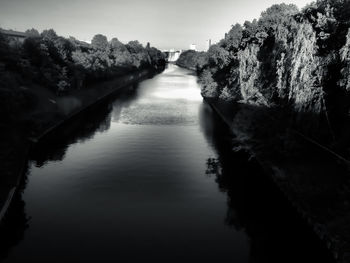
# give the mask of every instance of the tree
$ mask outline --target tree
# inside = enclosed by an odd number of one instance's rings
[[[120,51],[125,51],[127,50],[124,44],[116,38],[112,38],[109,44],[112,49]]]
[[[231,91],[230,90],[226,85],[221,92],[221,93],[219,97],[221,100],[228,101],[233,101],[235,98]]]
[[[126,46],[130,53],[141,53],[143,51],[143,47],[141,43],[138,42],[140,41],[135,40],[134,41],[130,41]]]
[[[349,21],[350,15],[350,5],[348,0],[317,0],[316,4],[313,6],[316,7],[318,12],[324,13],[326,16],[330,16],[329,12],[327,15],[327,9],[332,9],[332,12],[334,12],[334,16],[340,23],[344,23],[348,25],[350,25],[350,19]]]
[[[229,52],[225,49],[221,47],[218,45],[215,44],[211,46],[208,51],[209,62],[212,66],[217,67],[221,69],[228,64],[229,58]]]
[[[56,33],[53,29],[47,29],[49,30],[45,30],[41,33],[41,37],[42,36],[44,40],[48,40],[52,41],[56,38],[58,37]]]
[[[25,34],[30,37],[40,37],[40,33],[36,29],[32,28],[33,29],[29,29],[25,31]]]
[[[202,91],[201,92],[204,98],[217,98],[218,96],[218,86],[216,82],[214,80],[210,71],[211,70],[204,70],[200,76],[199,82],[200,81],[202,87]]]
[[[90,53],[82,52],[81,50],[77,50],[72,53],[72,58],[75,64],[80,66],[84,68],[85,69],[89,70],[91,68],[92,64],[91,57],[89,54]]]
[[[243,38],[250,38],[255,37],[256,32],[257,34],[258,27],[258,23],[256,19],[255,18],[252,22],[248,21],[245,21],[244,23]]]
[[[233,25],[229,32],[228,32],[223,40],[220,45],[228,51],[236,52],[238,49],[239,45],[240,45],[243,33],[243,29],[241,25],[238,23],[234,25]]]
[[[281,26],[290,21],[290,17],[297,14],[299,11],[297,6],[293,4],[288,4],[281,3],[283,4],[277,4],[273,5],[261,14],[261,16],[258,22],[259,31],[261,31],[270,32],[270,31],[274,32],[276,31],[278,26]]]
[[[201,71],[203,67],[207,64],[208,60],[207,62],[208,57],[205,52],[199,52],[192,50],[188,50],[183,52],[182,52],[179,58],[176,63],[178,65],[182,67],[183,67],[199,71]]]
[[[67,39],[62,37],[57,37],[53,42],[54,48],[53,52],[58,55],[59,59],[63,61],[61,62],[67,62],[67,60],[71,60],[71,55],[74,50],[75,50],[75,46],[72,43],[72,42]]]
[[[106,49],[108,45],[108,42],[107,37],[101,34],[96,34],[93,38],[91,42],[92,46],[99,49]]]

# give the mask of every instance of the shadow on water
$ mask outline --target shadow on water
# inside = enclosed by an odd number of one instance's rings
[[[0,225],[0,262],[7,258],[8,255],[12,248],[17,245],[23,240],[25,231],[29,226],[30,219],[26,213],[25,208],[25,203],[23,199],[22,194],[25,188],[26,188],[28,167],[25,167],[25,176],[23,176],[17,191],[9,208],[6,215]]]
[[[31,152],[31,160],[35,162],[36,166],[41,167],[48,161],[59,161],[64,159],[67,150],[71,144],[84,142],[93,138],[96,133],[100,133],[109,130],[111,123],[113,117],[114,120],[119,119],[123,107],[127,107],[137,96],[138,89],[136,84],[125,89],[124,88],[122,93],[118,93],[108,99],[108,101],[104,103],[87,110],[85,113],[74,118],[58,129],[52,132],[39,141]]]
[[[229,133],[228,128],[211,109],[209,105],[204,104],[200,111],[200,121],[201,129],[208,142],[218,154],[218,158],[208,158],[207,163],[207,176],[214,176],[219,189],[227,194],[227,211],[225,222],[229,227],[233,227],[238,230],[243,229],[250,238],[250,262],[334,262],[333,258],[329,251],[324,247],[308,225],[298,216],[296,211],[262,171],[257,162],[250,158],[246,152],[234,152],[232,142],[233,135]]]
[[[121,93],[116,93],[113,97],[109,98],[107,102],[90,109],[84,114],[73,119],[58,129],[44,137],[31,151],[29,158],[29,162],[34,162],[36,166],[40,167],[49,161],[59,161],[64,159],[66,152],[70,145],[79,142],[83,142],[93,138],[96,133],[107,131],[110,127],[112,117],[119,118],[116,112],[120,113],[123,107],[127,107],[137,96],[138,84],[128,87]],[[27,186],[28,174],[30,171],[28,163],[17,191],[11,204],[3,220],[0,225],[0,261],[5,260],[13,247],[19,244],[24,238],[26,229],[30,228],[30,218],[26,213],[25,206],[25,202],[23,198],[23,192]]]
[[[79,114],[63,124],[62,126],[54,130],[42,138],[40,140],[31,151],[30,160],[35,162],[36,166],[41,167],[48,161],[62,161],[69,146],[78,142],[83,142],[92,139],[97,132],[103,132],[109,130],[112,118],[115,121],[119,119],[122,109],[134,101],[138,96],[138,83],[125,87],[115,92],[104,101],[85,110],[83,114]],[[151,79],[156,76],[159,72],[154,72],[148,75],[145,79]]]
[[[250,238],[250,255],[249,262],[294,262],[332,262],[330,255],[289,204],[267,179],[258,164],[253,160],[249,160],[249,156],[243,152],[233,153],[231,143],[232,137],[227,128],[214,114],[208,105],[203,104],[200,109],[200,128],[209,143],[217,153],[218,158],[208,158],[206,175],[214,177],[219,189],[227,195],[227,211],[224,223],[229,227],[243,230]],[[30,158],[36,165],[41,166],[51,160],[63,160],[69,145],[92,138],[96,133],[108,130],[112,119],[118,120],[122,108],[128,106],[137,96],[137,88],[131,86],[128,93],[118,94],[107,103],[93,108],[86,114],[75,119],[60,129],[51,134],[37,145]],[[25,210],[25,203],[22,196],[22,192],[26,185],[27,176],[25,176],[21,185],[21,190],[17,194],[0,229],[0,261],[7,257],[12,248],[22,241],[26,230],[30,225],[29,218]]]

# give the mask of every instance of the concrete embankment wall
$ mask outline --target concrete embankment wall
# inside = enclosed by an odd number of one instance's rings
[[[81,94],[69,95],[69,102],[74,101],[73,106],[69,107],[63,107],[66,111],[63,117],[43,129],[38,133],[28,138],[22,138],[15,143],[21,145],[17,148],[20,150],[14,159],[10,160],[11,165],[7,165],[5,161],[1,166],[0,170],[6,172],[6,176],[10,179],[3,181],[9,181],[5,186],[5,184],[0,187],[0,196],[2,197],[0,201],[0,222],[2,221],[20,184],[22,177],[26,170],[26,166],[28,162],[31,148],[39,141],[71,120],[80,115],[104,102],[122,89],[146,79],[160,71],[151,68],[149,69],[143,69],[112,80],[94,84],[88,87],[89,91],[93,90],[99,95],[91,99],[91,95],[88,100],[84,96],[84,90]],[[58,105],[59,108],[62,105]]]

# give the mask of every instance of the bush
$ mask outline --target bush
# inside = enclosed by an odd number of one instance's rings
[[[199,81],[202,86],[202,90],[201,92],[204,97],[214,99],[212,98],[217,98],[219,94],[218,86],[216,82],[214,80],[210,71],[211,70],[204,70],[200,77]]]

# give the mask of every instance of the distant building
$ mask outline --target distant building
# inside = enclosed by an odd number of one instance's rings
[[[212,44],[211,39],[209,39],[208,42],[208,50],[209,50]]]
[[[22,32],[15,31],[11,30],[8,30],[0,29],[0,33],[2,34],[10,40],[10,42],[16,42],[23,43],[24,41],[28,36],[26,33]]]
[[[180,56],[182,52],[182,50],[179,50],[171,49],[169,50],[165,50],[161,51],[166,55],[166,61],[169,62],[176,62]]]
[[[192,50],[197,51],[196,46],[196,44],[191,44],[190,46],[190,50]]]

